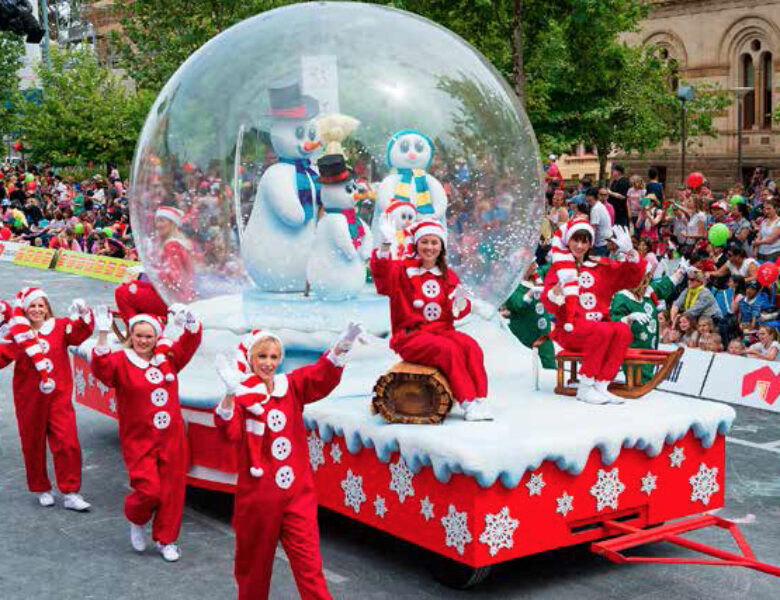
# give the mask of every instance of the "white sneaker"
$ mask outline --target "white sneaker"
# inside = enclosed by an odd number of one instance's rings
[[[88,511],[92,506],[82,498],[82,496],[76,493],[65,494],[63,504],[64,508],[80,512]]]
[[[490,421],[495,420],[485,399],[479,398],[472,401],[463,403],[464,417],[465,421]]]
[[[172,543],[164,545],[158,542],[157,543],[157,548],[160,553],[165,561],[170,562],[175,562],[180,559],[181,555],[179,548],[175,543]]]
[[[54,505],[55,501],[54,497],[51,492],[47,491],[39,494],[38,499],[40,505],[44,507],[49,507]]]
[[[609,392],[608,387],[611,382],[605,380],[603,381],[596,381],[595,386],[596,390],[603,396],[607,399],[610,404],[625,404],[625,399],[618,396]]]
[[[133,523],[130,523],[130,534],[131,544],[134,550],[138,552],[144,552],[146,549],[146,539],[144,527]]]
[[[581,376],[580,379],[581,383],[577,390],[576,399],[583,402],[596,405],[601,405],[609,403],[609,400],[596,389],[595,382],[592,378]]]

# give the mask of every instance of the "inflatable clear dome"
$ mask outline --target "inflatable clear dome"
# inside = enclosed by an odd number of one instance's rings
[[[544,209],[540,165],[534,133],[521,106],[503,79],[482,56],[458,36],[432,22],[409,13],[370,4],[327,2],[293,5],[257,15],[223,32],[194,53],[166,84],[149,114],[137,147],[132,176],[131,219],[146,272],[167,301],[188,301],[251,290],[261,293],[315,294],[326,300],[349,300],[360,286],[368,290],[365,265],[382,219],[396,224],[399,256],[413,222],[433,218],[448,227],[447,260],[474,294],[496,307],[509,296],[533,254]],[[329,214],[345,215],[343,228],[327,229],[324,224]]]

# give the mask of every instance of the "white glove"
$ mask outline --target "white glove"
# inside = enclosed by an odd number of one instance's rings
[[[173,314],[173,320],[174,324],[189,331],[194,333],[198,328],[198,320],[194,314],[186,305],[177,303],[169,307],[169,314]]]
[[[646,325],[651,322],[651,317],[647,313],[638,311],[629,314],[621,319],[624,322],[629,325],[634,322]]]
[[[363,336],[365,332],[362,324],[354,322],[350,322],[345,330],[340,335],[333,347],[333,352],[338,355],[346,354],[350,351],[355,341]]]
[[[69,313],[73,319],[78,316],[83,316],[89,314],[90,310],[85,300],[80,298],[76,298],[71,302],[69,309]]]
[[[384,244],[393,244],[396,240],[396,228],[389,216],[383,215],[379,225],[379,233],[380,241]]]
[[[106,305],[100,305],[95,310],[95,321],[97,332],[109,332],[111,329],[113,321],[113,317],[109,309]]]
[[[627,255],[633,250],[633,244],[630,233],[626,227],[616,225],[612,227],[613,236],[612,240],[618,248],[619,251]]]
[[[450,294],[449,297],[452,301],[452,308],[453,312],[456,317],[464,310],[466,309],[469,297],[468,291],[459,283]]]
[[[215,364],[216,371],[226,388],[227,394],[231,395],[235,395],[239,388],[242,379],[241,375],[224,355],[220,353],[216,355]]]

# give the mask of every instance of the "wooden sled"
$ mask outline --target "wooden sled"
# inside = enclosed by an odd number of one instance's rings
[[[664,380],[677,363],[684,352],[684,348],[678,348],[674,351],[670,351],[630,348],[622,364],[626,367],[626,383],[613,382],[609,387],[610,391],[618,396],[629,399],[640,398],[652,390]],[[557,371],[557,382],[555,393],[572,396],[576,395],[576,388],[571,385],[577,382],[578,365],[582,358],[581,354],[562,351],[556,355]],[[652,378],[647,383],[641,384],[641,368],[645,365],[653,365],[659,367]],[[565,372],[568,364],[570,374],[569,379],[565,382]]]
[[[438,369],[406,362],[399,362],[378,379],[374,387],[374,395],[372,401],[372,413],[381,415],[388,423],[431,424],[441,423],[453,406],[453,396],[448,381]]]

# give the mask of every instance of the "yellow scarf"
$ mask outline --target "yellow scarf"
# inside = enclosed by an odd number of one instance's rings
[[[684,311],[688,311],[695,305],[699,295],[704,286],[702,285],[694,289],[688,289],[686,293],[685,299],[683,305]]]

